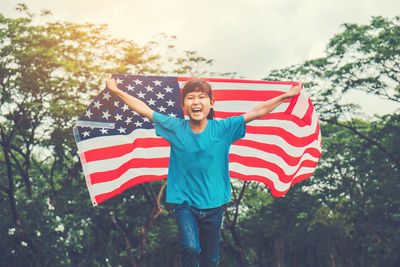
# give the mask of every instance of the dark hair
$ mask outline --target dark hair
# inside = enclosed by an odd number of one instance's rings
[[[206,81],[197,78],[193,78],[195,79],[188,80],[183,87],[182,92],[182,104],[187,94],[193,92],[201,92],[205,93],[209,96],[210,100],[210,102],[213,98],[211,85]],[[214,111],[212,107],[207,117],[207,119],[214,119]]]

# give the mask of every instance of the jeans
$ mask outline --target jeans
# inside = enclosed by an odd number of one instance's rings
[[[221,229],[223,210],[223,206],[210,209],[198,209],[190,206],[186,203],[181,204],[177,204],[175,210],[175,215],[178,227],[179,235],[180,252],[183,267],[198,267],[200,263],[200,267],[218,266]]]

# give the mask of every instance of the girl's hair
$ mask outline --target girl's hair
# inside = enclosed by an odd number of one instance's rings
[[[195,92],[201,92],[205,93],[209,96],[210,100],[210,102],[213,98],[211,85],[206,81],[197,78],[193,78],[195,79],[188,80],[183,87],[182,92],[182,100],[183,102],[185,98],[188,93]],[[207,117],[207,119],[214,119],[214,111],[212,107]]]

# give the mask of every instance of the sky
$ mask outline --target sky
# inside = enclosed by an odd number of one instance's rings
[[[177,36],[176,45],[179,51],[194,50],[207,59],[213,59],[214,63],[210,71],[221,72],[235,72],[247,79],[263,79],[269,71],[300,63],[306,60],[324,56],[324,50],[330,38],[343,29],[340,25],[347,23],[368,24],[373,16],[382,16],[390,18],[400,14],[400,0],[228,0],[87,0],[25,0],[30,11],[37,12],[43,9],[51,10],[54,18],[79,23],[95,23],[108,24],[111,35],[134,41],[142,46],[158,33]],[[19,0],[1,0],[0,13],[11,17],[16,16],[15,7]]]

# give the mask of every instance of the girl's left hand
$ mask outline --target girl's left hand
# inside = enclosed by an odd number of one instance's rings
[[[288,97],[293,97],[299,94],[303,86],[302,82],[300,80],[297,85],[293,85],[290,89],[287,94],[288,94]]]

